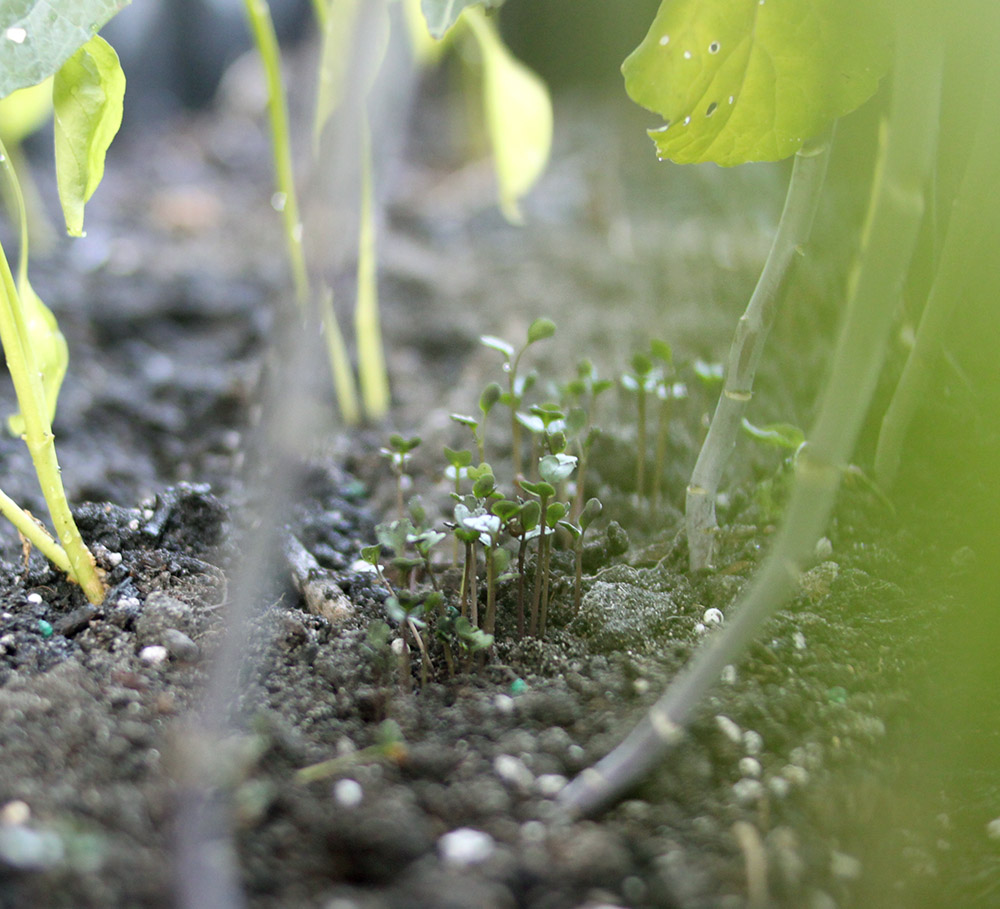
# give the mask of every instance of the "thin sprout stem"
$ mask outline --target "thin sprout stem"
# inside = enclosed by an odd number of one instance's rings
[[[362,421],[357,389],[345,342],[333,304],[333,291],[326,286],[320,296],[319,302],[334,388],[341,416],[347,426],[356,426]]]
[[[267,0],[243,0],[255,43],[261,58],[268,91],[268,113],[272,144],[276,189],[281,201],[280,205],[288,258],[294,284],[296,300],[301,311],[305,311],[310,298],[310,285],[302,241],[302,227],[295,185],[288,114],[280,63],[280,50]]]
[[[72,576],[72,568],[65,550],[59,545],[42,525],[5,493],[0,489],[0,512],[15,526],[19,533],[48,558],[53,564],[67,575]]]
[[[357,269],[357,291],[355,311],[355,328],[358,351],[358,369],[361,392],[366,414],[371,419],[381,419],[387,414],[390,404],[390,390],[383,348],[379,310],[376,265],[376,242],[371,135],[367,116],[362,114],[361,131],[361,152],[362,158],[358,264]]]
[[[942,47],[928,13],[910,10],[897,16],[897,46],[890,115],[875,175],[859,268],[810,441],[798,456],[793,489],[787,513],[771,551],[738,601],[726,626],[703,645],[646,716],[615,750],[564,788],[559,799],[569,815],[592,814],[608,806],[658,763],[683,734],[683,727],[725,667],[741,655],[762,624],[794,590],[832,511],[841,473],[855,444],[884,359],[896,301],[911,259],[924,209],[924,193],[936,146],[941,91]]]

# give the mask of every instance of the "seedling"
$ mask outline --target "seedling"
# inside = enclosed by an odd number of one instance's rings
[[[621,378],[621,385],[627,391],[636,395],[637,405],[637,431],[635,480],[637,496],[641,499],[645,493],[645,471],[647,440],[647,404],[649,396],[657,390],[657,376],[654,372],[652,359],[644,353],[635,353],[632,358],[633,373],[624,373]]]
[[[56,176],[67,232],[74,236],[82,236],[84,207],[102,179],[106,151],[120,124],[125,81],[115,51],[94,32],[113,14],[103,3],[83,2],[76,4],[58,3],[46,24],[33,23],[31,35],[20,21],[9,21],[4,34],[3,65],[0,69],[0,99],[53,75],[52,96],[55,115]],[[29,233],[23,195],[6,151],[0,143],[0,167],[8,198],[13,199],[21,247],[16,281],[5,253],[0,247],[0,337],[20,411],[9,423],[27,444],[55,530],[55,538],[7,496],[0,492],[0,510],[27,540],[79,584],[90,601],[99,604],[104,598],[104,584],[71,514],[60,475],[51,424],[67,360],[66,346],[53,316],[32,289],[27,276]],[[93,36],[81,45],[80,32]]]
[[[596,498],[591,498],[587,502],[580,514],[579,523],[575,524],[570,521],[560,521],[559,525],[568,531],[573,538],[575,561],[574,599],[574,614],[579,614],[582,598],[582,577],[584,536],[587,530],[601,513],[603,504]]]
[[[516,416],[521,407],[525,393],[533,383],[534,379],[519,375],[520,360],[529,347],[535,343],[553,336],[556,329],[555,322],[546,318],[540,318],[533,321],[529,327],[525,343],[518,350],[502,339],[491,336],[482,336],[479,341],[485,346],[500,353],[504,359],[502,370],[507,374],[508,384],[507,390],[499,400],[510,409],[511,423],[512,456],[515,476],[522,475],[522,458],[520,424]]]
[[[396,492],[397,510],[400,521],[405,517],[404,500],[404,492],[409,480],[405,467],[412,457],[412,451],[421,444],[421,437],[406,438],[396,432],[390,436],[388,446],[380,448],[379,453],[389,461],[391,467],[396,480]]]
[[[592,363],[588,360],[581,360],[577,366],[577,377],[562,387],[561,394],[569,412],[567,419],[567,434],[577,448],[578,466],[575,493],[571,508],[571,522],[578,519],[584,502],[587,461],[593,444],[597,436],[597,431],[594,426],[594,413],[598,397],[614,385],[613,381],[599,379]]]
[[[538,546],[536,560],[536,569],[528,633],[532,636],[544,637],[547,616],[551,536],[548,531],[555,528],[568,510],[565,504],[551,501],[555,495],[557,486],[571,475],[576,466],[576,457],[564,454],[554,454],[543,457],[539,463],[540,482],[532,483],[522,479],[519,484],[524,491],[539,498]]]
[[[978,50],[1000,34],[1000,19],[994,4],[974,4],[956,21],[952,9],[933,3],[873,4],[855,1],[829,5],[824,28],[806,38],[799,19],[781,4],[754,5],[751,19],[734,18],[729,4],[702,0],[664,1],[645,40],[624,65],[627,86],[635,98],[668,119],[654,134],[660,155],[683,163],[711,159],[722,165],[798,155],[770,263],[803,243],[822,182],[830,123],[867,100],[891,62],[892,78],[888,114],[882,126],[858,261],[848,285],[848,300],[815,423],[798,453],[793,487],[783,522],[763,563],[740,595],[725,626],[707,640],[642,721],[612,753],[561,791],[560,800],[572,813],[591,813],[609,804],[654,766],[682,735],[683,727],[725,666],[741,655],[765,619],[793,593],[829,520],[844,465],[854,449],[884,362],[900,290],[907,276],[924,216],[929,178],[936,169],[935,191],[946,196],[935,208],[951,212],[929,285],[928,331],[938,331],[941,300],[958,296],[984,229],[995,244],[997,221],[983,210],[997,181],[996,150],[1000,143],[1000,122],[990,108],[1000,86],[1000,69]],[[743,318],[733,346],[726,382],[716,419],[726,432],[708,434],[699,464],[726,458],[735,419],[727,401],[744,404],[752,393],[748,385],[774,300],[763,277],[758,285],[762,310]],[[945,63],[958,63],[959,57],[970,65],[957,80],[950,102],[968,104],[969,118],[960,137],[940,133]],[[715,490],[695,476],[689,490],[689,502],[707,502],[706,513],[689,525],[689,550],[711,553],[711,543],[691,531],[711,529]],[[995,296],[995,287],[976,270],[977,292]],[[719,50],[739,45],[745,48],[740,64]],[[755,68],[747,64],[762,51],[775,66]],[[801,91],[801,74],[810,73],[811,90]],[[978,48],[971,61],[968,46]]]
[[[400,672],[403,690],[409,692],[412,687],[410,640],[411,634],[422,655],[421,666],[421,687],[426,687],[429,676],[429,656],[419,631],[426,626],[422,616],[433,612],[439,607],[442,595],[438,591],[428,594],[418,594],[401,590],[386,599],[385,607],[390,619],[400,627],[402,645],[401,649]]]

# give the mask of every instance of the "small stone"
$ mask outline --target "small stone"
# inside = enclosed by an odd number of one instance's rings
[[[496,757],[493,762],[494,773],[507,785],[524,792],[529,791],[534,782],[534,775],[521,759],[507,754],[501,754]]]
[[[742,731],[738,725],[728,717],[724,715],[716,715],[715,721],[719,729],[729,740],[735,744],[740,744],[742,741]]]
[[[809,780],[809,772],[804,768],[795,764],[788,764],[783,768],[782,775],[790,784],[801,787],[805,786]]]
[[[762,736],[756,730],[745,730],[742,737],[743,746],[747,754],[753,756],[761,754],[763,750],[764,744]]]
[[[862,862],[858,859],[845,853],[833,851],[830,860],[830,869],[833,876],[842,880],[855,880],[859,878],[862,872]]]
[[[509,715],[513,713],[516,705],[514,699],[508,695],[504,694],[497,694],[493,699],[493,705],[497,712],[502,715]]]
[[[720,679],[722,683],[731,685],[737,683],[738,675],[735,665],[731,664],[727,664],[720,674]]]
[[[140,660],[149,665],[154,666],[160,665],[168,659],[169,655],[167,648],[161,645],[150,645],[145,647],[140,651],[139,656]]]
[[[183,662],[192,662],[198,659],[200,650],[197,644],[186,634],[176,629],[168,628],[163,631],[162,636],[163,643],[169,652],[174,658]]]
[[[31,813],[30,808],[27,803],[21,800],[13,800],[0,807],[0,824],[5,825],[22,825],[27,823],[30,819]]]
[[[995,818],[986,825],[987,834],[990,839],[996,840],[1000,840],[1000,818]]]
[[[543,774],[538,777],[536,781],[536,786],[538,794],[544,798],[554,798],[567,785],[567,779],[560,774]]]
[[[42,596],[36,592],[28,594],[26,600],[28,604],[33,605],[40,605],[43,601]]]
[[[822,561],[829,559],[833,552],[833,546],[828,537],[824,536],[817,541],[815,548],[815,553],[817,560]]]
[[[743,778],[733,785],[733,792],[736,799],[739,803],[744,805],[756,803],[765,795],[765,789],[759,780]]]
[[[791,786],[788,780],[782,776],[774,776],[768,782],[768,787],[772,794],[779,798],[785,798],[791,790]]]
[[[749,756],[742,758],[739,762],[739,771],[743,777],[755,779],[759,779],[762,773],[761,763],[754,758]]]
[[[704,612],[702,619],[702,621],[706,626],[719,625],[723,624],[724,620],[724,614],[719,608],[711,607]]]
[[[443,862],[450,865],[464,867],[480,864],[488,859],[495,851],[495,841],[488,833],[471,828],[458,828],[442,836],[438,842],[438,852]]]
[[[800,631],[796,631],[793,636],[793,645],[796,650],[802,651],[807,649],[807,642],[804,634]]]
[[[334,784],[333,791],[334,798],[338,805],[347,808],[357,807],[361,802],[363,798],[363,788],[358,782],[352,779],[341,779]]]
[[[188,604],[161,591],[154,591],[148,596],[136,621],[136,631],[141,641],[152,643],[162,640],[164,629],[185,630],[191,624],[192,609]]]

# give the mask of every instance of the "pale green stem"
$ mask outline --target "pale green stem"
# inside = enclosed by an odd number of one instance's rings
[[[320,31],[324,31],[329,17],[329,4],[330,0],[312,0],[313,13]]]
[[[592,813],[610,804],[654,767],[683,735],[683,727],[725,667],[742,654],[764,621],[791,595],[815,550],[815,543],[830,518],[841,473],[853,449],[883,362],[895,306],[914,249],[924,207],[924,191],[936,145],[941,87],[942,45],[925,12],[910,9],[898,16],[896,56],[889,124],[875,177],[858,272],[852,284],[849,303],[810,442],[798,457],[794,485],[785,520],[768,556],[736,604],[724,628],[705,643],[636,728],[616,749],[569,784],[559,796],[564,809],[572,815]]]
[[[361,149],[362,161],[358,264],[357,269],[357,294],[355,312],[355,328],[358,351],[358,370],[362,397],[367,417],[380,420],[389,411],[390,391],[384,356],[379,313],[376,265],[376,248],[371,136],[367,117],[363,116],[361,127]]]
[[[43,526],[0,489],[0,511],[16,528],[21,535],[52,562],[58,568],[66,574],[72,576],[72,567],[65,551],[53,538]]]
[[[333,291],[327,287],[323,291],[319,301],[323,322],[329,362],[340,413],[346,425],[355,426],[361,422],[361,416],[354,374],[350,362],[345,341],[338,322],[333,304]]]
[[[25,428],[24,436],[58,539],[61,543],[68,561],[69,575],[80,584],[90,602],[99,603],[104,599],[105,589],[97,571],[93,557],[84,543],[72,516],[63,485],[51,428],[42,377],[31,346],[16,284],[5,253],[0,246],[0,338]],[[0,163],[6,180],[20,198],[19,187],[4,148],[0,142]],[[26,237],[22,205],[20,209],[22,238]]]
[[[310,285],[302,241],[302,227],[294,178],[288,114],[280,63],[280,51],[267,0],[245,0],[244,4],[255,43],[260,54],[268,90],[268,112],[271,134],[278,207],[281,212],[289,262],[292,273],[297,303],[304,311],[310,298]]]
[[[931,367],[941,350],[943,338],[955,307],[962,297],[962,287],[976,260],[983,255],[984,234],[982,222],[983,200],[995,198],[996,180],[996,152],[1000,144],[1000,119],[983,105],[970,157],[952,208],[938,267],[920,320],[915,339],[890,404],[882,421],[874,462],[875,480],[882,488],[889,489],[895,481],[906,436],[914,413],[924,397],[930,379]],[[991,104],[996,96],[987,90],[985,97]]]
[[[796,154],[783,210],[769,254],[755,289],[739,322],[730,349],[723,389],[687,487],[685,516],[690,570],[698,571],[711,567],[717,524],[715,506],[718,489],[725,467],[735,445],[744,412],[751,397],[756,369],[777,311],[778,297],[796,252],[807,241],[825,179],[833,131],[828,131],[808,143]]]

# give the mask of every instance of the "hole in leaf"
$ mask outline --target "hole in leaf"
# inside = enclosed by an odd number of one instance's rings
[[[691,51],[686,51],[682,54],[685,60],[689,60],[693,57]]]
[[[711,102],[706,110],[705,117],[711,117],[713,113],[714,113],[718,106],[716,102]]]
[[[710,54],[715,54],[719,52],[720,48],[720,44],[717,40],[710,43],[708,50]]]
[[[659,44],[662,46],[666,46],[670,40],[670,36],[667,34],[663,34],[659,39]]]
[[[684,125],[688,125],[691,120],[691,116],[686,116],[683,122]]]

